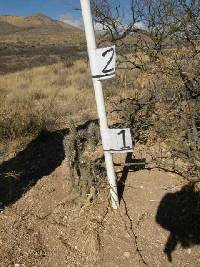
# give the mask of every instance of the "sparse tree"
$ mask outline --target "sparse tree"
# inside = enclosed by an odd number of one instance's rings
[[[188,163],[188,167],[194,175],[200,171],[200,167],[197,163],[200,158],[200,73],[199,69],[200,61],[200,0],[130,0],[130,5],[126,7],[122,7],[117,1],[107,0],[93,0],[93,11],[95,23],[102,24],[103,31],[100,37],[100,42],[114,43],[116,45],[118,54],[118,69],[124,69],[132,72],[135,79],[142,74],[149,78],[149,82],[145,89],[140,88],[141,93],[140,97],[151,92],[149,105],[156,101],[155,108],[151,115],[154,119],[154,124],[153,128],[157,137],[169,144],[171,155],[175,160],[180,157],[186,159]],[[145,120],[140,122],[143,124]]]

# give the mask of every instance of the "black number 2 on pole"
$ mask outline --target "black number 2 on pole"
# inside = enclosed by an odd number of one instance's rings
[[[114,52],[114,48],[111,48],[107,50],[102,53],[103,58],[104,57],[109,53],[111,53],[111,55],[106,65],[103,69],[102,72],[106,74],[114,71],[114,68],[107,69],[112,61],[114,56],[115,50]]]
[[[123,142],[123,146],[122,149],[126,148],[130,148],[130,146],[126,146],[126,134],[125,136],[126,132],[123,128],[119,133],[116,134],[121,135],[122,135]]]
[[[95,79],[99,80],[103,80],[111,78],[115,76],[116,58],[115,46],[113,46],[111,47],[99,48],[95,50],[91,53],[91,64],[92,78]]]

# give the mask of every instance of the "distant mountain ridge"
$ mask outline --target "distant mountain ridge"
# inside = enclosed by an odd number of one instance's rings
[[[83,51],[86,51],[84,33],[80,29],[60,21],[55,20],[39,13],[26,17],[6,15],[0,17],[0,74],[17,71],[22,69],[53,64],[59,62],[70,65],[77,58],[81,58]]]
[[[4,15],[0,16],[0,34],[9,34],[21,31],[22,30],[33,28],[44,27],[51,27],[56,28],[61,31],[62,30],[66,30],[76,32],[80,31],[81,30],[73,26],[67,24],[61,21],[55,20],[44,15],[40,13],[37,13],[30,16],[24,16],[26,17],[20,16]]]

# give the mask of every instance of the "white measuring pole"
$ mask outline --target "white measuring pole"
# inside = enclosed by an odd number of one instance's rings
[[[90,67],[92,64],[92,55],[93,53],[96,49],[96,43],[94,29],[93,25],[91,9],[90,4],[90,0],[80,0],[81,3],[82,13],[85,29],[85,33],[87,42],[88,54],[89,55]],[[109,152],[104,151],[105,159],[106,166],[107,170],[108,181],[110,186],[110,192],[111,196],[112,206],[116,210],[119,205],[118,194],[117,189],[116,178],[115,174],[113,161],[112,156],[113,155]],[[93,83],[95,94],[97,109],[100,122],[100,128],[101,134],[104,130],[108,129],[105,106],[103,94],[101,81],[99,81],[93,78]]]

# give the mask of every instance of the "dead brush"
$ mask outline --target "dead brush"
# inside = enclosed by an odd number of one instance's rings
[[[0,173],[0,184],[1,182],[0,191],[0,209],[5,203],[9,203],[12,200],[14,195],[15,195],[16,189],[16,185],[20,178],[20,174],[15,173],[17,172],[11,171],[10,172]],[[5,192],[7,192],[6,194],[5,196]]]
[[[95,198],[97,192],[98,193],[100,189],[102,180],[105,175],[105,168],[102,164],[102,159],[93,159],[93,153],[100,139],[98,124],[93,122],[88,123],[86,126],[78,129],[72,119],[69,123],[70,134],[65,136],[63,144],[66,157],[68,163],[69,171],[69,178],[71,187],[78,191],[79,195],[84,198],[89,195],[88,201],[92,202]]]
[[[114,109],[110,112],[117,112],[119,115],[120,122],[115,126],[120,127],[130,128],[132,136],[133,139],[135,143],[137,142],[145,144],[146,143],[148,139],[150,134],[149,132],[151,128],[153,125],[153,116],[155,108],[155,97],[153,93],[149,95],[149,96],[138,99],[139,98],[124,98],[119,101],[117,109]],[[116,105],[116,103],[113,104]]]
[[[198,115],[197,114],[196,118],[192,118],[190,122],[190,127],[188,127],[187,136],[190,147],[190,149],[193,153],[198,154],[199,154],[200,150],[200,133],[199,118],[200,116]]]

